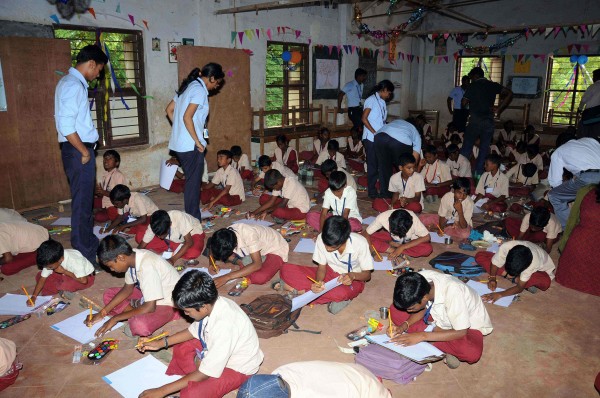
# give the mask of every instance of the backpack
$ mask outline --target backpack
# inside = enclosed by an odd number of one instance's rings
[[[293,325],[297,329],[295,323],[301,313],[301,308],[291,313],[292,302],[289,298],[278,294],[270,294],[260,296],[248,304],[239,305],[248,316],[256,330],[258,337],[266,339],[286,333],[288,328]]]
[[[407,384],[416,379],[426,368],[428,364],[419,364],[391,350],[376,344],[371,344],[361,348],[355,358],[355,362],[369,369],[374,375],[383,379],[391,380],[399,384]]]
[[[475,258],[463,253],[453,252],[448,251],[441,254],[429,261],[430,265],[439,270],[457,277],[466,277],[471,278],[476,277],[484,273],[486,271],[476,263]]]

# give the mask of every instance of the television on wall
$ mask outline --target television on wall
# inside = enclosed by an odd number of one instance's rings
[[[540,97],[542,93],[542,77],[536,76],[511,76],[508,80],[508,87],[513,93],[515,98],[529,98],[531,99]]]

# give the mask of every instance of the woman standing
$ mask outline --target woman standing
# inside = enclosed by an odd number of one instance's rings
[[[224,73],[220,64],[210,63],[201,68],[194,68],[182,83],[173,100],[168,105],[165,112],[172,123],[172,132],[168,148],[173,151],[178,159],[186,177],[186,184],[184,194],[184,206],[185,212],[201,220],[200,208],[200,196],[201,180],[204,170],[204,156],[208,134],[206,127],[206,122],[209,112],[208,96],[210,91],[217,89],[223,83]]]
[[[371,198],[378,198],[379,194],[376,187],[376,183],[378,176],[378,162],[375,154],[374,137],[378,130],[385,125],[387,114],[387,108],[386,101],[392,98],[394,86],[390,80],[383,80],[376,85],[373,90],[373,94],[366,99],[363,110],[362,121],[364,125],[362,140],[366,154],[367,162],[368,196]]]

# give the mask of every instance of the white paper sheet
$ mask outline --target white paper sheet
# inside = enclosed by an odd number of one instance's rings
[[[329,281],[324,284],[325,289],[319,293],[315,293],[311,291],[308,291],[302,295],[299,296],[292,299],[292,312],[308,304],[324,294],[340,285],[337,278],[335,278]]]
[[[137,398],[144,391],[150,389],[160,387],[178,380],[182,377],[180,376],[166,376],[167,366],[151,355],[144,356],[144,358],[101,378],[122,396],[126,398]]]
[[[204,267],[200,267],[198,268],[187,268],[180,273],[180,277],[189,272],[193,270],[198,270],[206,273],[210,275],[213,279],[228,274],[233,270],[229,268],[220,268],[218,273],[211,275],[208,269]]]
[[[475,206],[480,208],[486,203],[489,201],[489,198],[483,198],[475,202]]]
[[[391,260],[390,260],[386,257],[382,257],[384,261],[380,261],[374,260],[373,264],[374,266],[374,270],[377,271],[391,271],[393,268],[393,264]]]
[[[99,328],[107,321],[111,318],[107,316],[101,321],[95,324],[91,327],[89,327],[84,324],[84,320],[89,316],[89,311],[84,311],[80,313],[55,324],[51,326],[51,328],[77,341],[82,344],[85,344],[97,338],[94,335]],[[115,330],[123,325],[123,323],[119,321],[111,330]]]
[[[31,313],[36,307],[40,306],[49,301],[54,297],[51,296],[37,296],[34,307],[27,307],[27,297],[24,295],[12,294],[8,293],[1,298],[0,299],[0,315],[25,315]]]
[[[161,256],[165,259],[167,260],[171,258],[174,255],[179,252],[183,245],[183,243],[182,243],[178,245],[178,247],[174,250],[176,251],[167,251],[163,252]]]
[[[171,186],[176,173],[178,168],[175,164],[171,165],[167,165],[165,161],[161,161],[161,166],[159,176],[159,184],[163,189],[169,190]]]
[[[499,249],[500,245],[498,242],[493,242],[491,246],[490,247],[486,249],[486,251],[494,253],[497,253]]]
[[[108,233],[103,233],[99,232],[105,227],[103,226],[94,226],[93,229],[93,234],[97,236],[99,240],[101,240],[105,237],[109,235],[111,235],[111,231],[107,232]]]
[[[311,239],[305,238],[301,238],[298,243],[294,250],[294,252],[301,253],[314,253],[316,245],[315,241]]]
[[[375,221],[376,217],[372,216],[365,218],[362,220],[362,224],[366,225],[370,225],[371,224]]]
[[[213,213],[209,211],[205,210],[202,210],[201,213],[201,219],[210,218],[213,216]]]
[[[430,235],[431,243],[438,243],[445,244],[444,240],[445,238],[449,238],[449,236],[445,234],[443,236],[439,236],[437,232],[430,232]]]
[[[51,224],[53,226],[71,226],[71,217],[60,217]]]
[[[368,341],[382,346],[400,354],[415,361],[422,361],[429,357],[441,357],[445,354],[433,345],[427,342],[423,342],[410,346],[403,346],[392,343],[389,342],[389,338],[385,333],[380,335],[376,335],[364,336]]]
[[[274,223],[262,220],[250,219],[242,219],[234,222],[233,224],[241,223],[242,224],[255,225],[259,225],[267,227],[274,225]]]
[[[472,280],[466,282],[468,286],[472,288],[481,296],[488,293],[493,292],[488,288],[486,283],[483,283]],[[493,304],[504,307],[508,307],[512,303],[515,296],[511,294],[511,296],[502,297]],[[501,292],[505,290],[501,288],[496,288],[496,292]]]

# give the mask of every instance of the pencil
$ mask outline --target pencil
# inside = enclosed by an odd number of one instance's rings
[[[437,227],[441,234],[444,235],[444,232],[441,228],[439,224],[436,224]]]
[[[383,259],[382,257],[374,246],[373,244],[371,245],[376,254],[380,261],[384,260]]]
[[[100,306],[92,300],[83,295],[81,295],[82,299],[93,306],[99,309],[97,310],[99,311],[103,308]]]
[[[88,327],[92,328],[91,327],[92,311],[92,305],[90,305],[89,308],[88,325]]]
[[[314,279],[307,275],[305,276],[314,283],[318,285],[322,285],[322,282],[318,282]]]
[[[392,332],[393,322],[390,316],[389,327],[389,334],[391,338],[392,336]]]
[[[27,297],[28,301],[30,302],[33,307],[34,303],[31,298],[26,289],[24,286],[25,285],[22,285],[22,289]]]
[[[169,333],[167,331],[145,341],[143,344],[157,340],[161,339],[162,338],[167,337]],[[143,345],[138,343],[137,345],[136,343],[136,348],[140,347]]]
[[[218,274],[219,270],[218,267],[217,267],[213,258],[211,254],[209,257],[211,261],[213,267],[216,273],[217,272]]]

